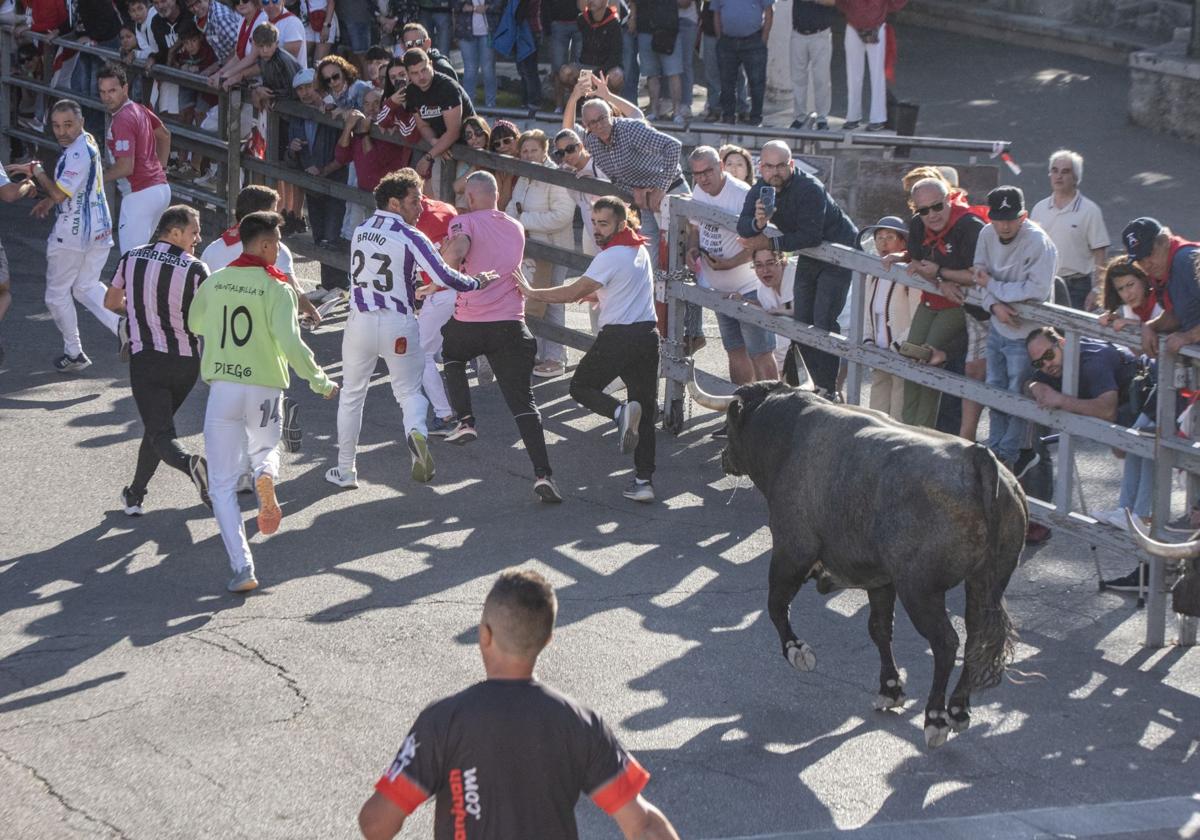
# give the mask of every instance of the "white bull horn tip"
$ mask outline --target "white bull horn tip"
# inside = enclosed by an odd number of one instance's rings
[[[711,410],[724,413],[737,397],[732,395],[728,396],[720,396],[709,394],[702,390],[696,382],[693,375],[687,382],[688,393],[696,403]]]
[[[1138,518],[1126,508],[1125,514],[1132,535],[1141,548],[1152,554],[1169,559],[1187,559],[1200,555],[1200,539],[1194,539],[1180,543],[1167,543],[1153,539],[1144,528]]]

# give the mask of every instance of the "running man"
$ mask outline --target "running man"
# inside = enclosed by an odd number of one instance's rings
[[[248,451],[259,501],[258,528],[266,536],[276,532],[283,516],[275,496],[275,483],[278,478],[282,391],[289,385],[289,363],[316,393],[332,399],[339,390],[318,365],[300,335],[296,317],[296,294],[276,267],[282,217],[275,213],[261,212],[248,214],[238,226],[244,253],[226,268],[216,272],[199,288],[189,312],[188,325],[192,332],[204,338],[201,375],[210,386],[204,429],[212,505],[235,576],[227,586],[231,592],[247,592],[257,587],[258,583],[237,500],[236,488],[244,452]]]
[[[534,492],[542,502],[559,503],[563,500],[552,478],[541,418],[530,383],[536,354],[536,343],[524,321],[524,302],[514,279],[524,255],[525,233],[522,224],[499,210],[497,182],[492,174],[481,171],[467,176],[465,194],[470,212],[458,216],[451,225],[450,236],[441,250],[449,265],[463,265],[468,274],[491,267],[500,279],[485,291],[457,295],[454,316],[442,327],[444,370],[451,406],[459,420],[445,440],[461,445],[477,439],[465,364],[475,357],[486,356],[507,405],[514,418],[535,472]]]
[[[109,63],[96,74],[100,99],[111,116],[105,142],[115,161],[104,174],[104,183],[127,180],[129,191],[123,190],[117,234],[118,249],[122,253],[151,241],[151,234],[156,228],[160,217],[170,204],[171,194],[165,172],[171,145],[171,134],[153,112],[130,99],[127,75],[122,65]]]
[[[469,292],[486,288],[496,275],[490,272],[468,278],[447,266],[428,238],[414,226],[422,212],[422,178],[412,169],[401,169],[382,178],[374,191],[377,211],[356,228],[351,246],[351,298],[342,346],[343,388],[338,407],[338,465],[326,471],[326,479],[339,487],[357,487],[356,450],[361,429],[363,408],[372,375],[381,357],[388,366],[394,397],[402,409],[406,440],[412,459],[411,477],[418,482],[430,482],[436,470],[428,447],[426,417],[428,403],[421,390],[425,361],[416,313],[417,288],[422,286],[422,270],[439,286]]]
[[[127,336],[122,319],[104,307],[105,287],[99,279],[113,244],[112,221],[104,191],[100,151],[91,135],[84,131],[81,105],[73,100],[63,98],[52,107],[50,119],[53,133],[64,151],[58,161],[52,179],[36,159],[24,167],[48,196],[35,205],[31,214],[44,220],[54,208],[57,218],[48,240],[45,302],[64,340],[64,353],[53,362],[55,369],[63,373],[81,371],[92,364],[83,351],[74,300],[81,302],[115,335]],[[121,340],[121,352],[127,352],[127,341]]]
[[[0,200],[12,203],[37,193],[37,186],[34,180],[28,177],[27,167],[15,166],[11,168],[14,173],[19,173],[24,180],[19,182],[10,181],[6,167],[0,167]],[[0,242],[0,321],[2,321],[12,302],[9,267],[6,252]],[[0,344],[0,365],[4,359],[4,349]]]
[[[612,817],[626,838],[679,840],[669,820],[641,795],[651,775],[626,751],[600,715],[536,679],[534,672],[538,656],[550,642],[557,611],[557,599],[551,584],[537,572],[514,568],[502,572],[485,600],[479,628],[479,647],[487,679],[422,710],[398,753],[359,812],[359,826],[366,840],[389,840],[399,833],[409,815],[425,800],[435,796],[434,837],[499,840],[506,838],[578,838],[574,809],[581,792]]]
[[[204,504],[209,505],[207,467],[204,456],[188,453],[178,442],[173,418],[195,385],[200,369],[198,339],[187,327],[189,310],[199,286],[208,278],[208,269],[193,253],[200,239],[200,213],[188,205],[174,205],[161,215],[152,243],[135,248],[122,257],[105,298],[105,306],[112,311],[127,314],[131,339],[130,380],[133,397],[144,426],[134,477],[120,493],[124,512],[131,516],[141,515],[148,484],[161,461],[191,478]]]
[[[571,381],[570,394],[577,402],[617,424],[617,443],[622,453],[634,452],[635,477],[623,493],[624,497],[647,504],[655,499],[652,478],[655,467],[655,431],[659,346],[654,305],[652,263],[643,238],[631,224],[632,211],[622,199],[610,196],[597,199],[592,208],[593,237],[600,250],[584,274],[568,286],[535,290],[521,277],[517,278],[525,298],[552,303],[573,303],[593,295],[599,300],[598,334],[594,343],[581,360]],[[618,376],[625,382],[629,400],[622,403],[603,391]]]

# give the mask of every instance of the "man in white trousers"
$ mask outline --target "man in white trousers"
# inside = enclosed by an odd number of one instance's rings
[[[326,471],[326,479],[341,488],[357,487],[356,451],[370,378],[380,357],[387,363],[394,397],[401,408],[407,444],[412,458],[412,479],[421,482],[431,481],[436,471],[428,447],[426,417],[428,403],[421,389],[425,360],[416,313],[417,290],[421,285],[420,271],[426,272],[436,286],[471,292],[486,287],[495,275],[486,273],[474,278],[455,271],[445,263],[428,238],[414,226],[421,214],[423,181],[413,169],[403,169],[385,176],[374,189],[377,211],[356,228],[351,246],[351,290],[349,314],[343,337],[343,386],[338,409],[338,465]]]
[[[248,214],[238,227],[244,252],[227,267],[214,273],[199,287],[188,314],[188,329],[204,338],[200,374],[210,387],[204,426],[205,448],[208,461],[210,499],[234,574],[227,587],[232,592],[247,592],[258,586],[252,555],[245,535],[236,490],[244,452],[248,452],[259,502],[258,529],[265,536],[276,532],[283,516],[274,492],[279,470],[278,446],[282,429],[282,393],[289,383],[288,364],[308,382],[312,390],[330,400],[338,392],[302,340],[296,318],[296,296],[283,273],[274,267],[278,254],[282,217],[275,213],[261,212]]]
[[[117,237],[118,250],[123,254],[134,248],[148,243],[160,217],[170,204],[171,194],[164,169],[170,152],[171,134],[153,112],[130,99],[128,81],[124,68],[117,64],[107,64],[97,74],[99,96],[111,116],[105,142],[115,161],[104,174],[105,183],[126,180],[130,190],[122,190]]]
[[[73,100],[63,99],[52,107],[50,119],[54,136],[64,150],[51,177],[36,160],[26,169],[48,196],[36,204],[32,212],[37,218],[45,218],[55,209],[55,224],[48,239],[46,304],[64,340],[64,353],[53,362],[55,369],[63,373],[80,371],[92,363],[83,352],[74,300],[81,302],[115,335],[124,320],[104,307],[106,288],[99,279],[112,247],[112,221],[104,191],[100,151],[91,135],[84,131],[81,106]],[[127,342],[122,342],[122,351],[126,352]]]
[[[454,427],[454,418],[438,364],[443,342],[441,329],[454,314],[457,291],[447,287],[425,296],[418,314],[421,343],[425,356],[425,365],[422,382],[426,397],[433,409],[435,420],[428,430],[431,436],[447,436]],[[414,226],[427,236],[434,245],[440,247],[446,238],[451,224],[458,213],[454,206],[423,195],[421,214]],[[424,281],[431,282],[427,276]]]
[[[869,69],[871,99],[867,131],[882,131],[886,126],[887,116],[885,66],[888,13],[903,7],[908,0],[841,0],[836,5],[846,18],[844,45],[848,101],[844,130],[855,130],[861,127],[863,118],[863,104],[862,93],[865,70]]]

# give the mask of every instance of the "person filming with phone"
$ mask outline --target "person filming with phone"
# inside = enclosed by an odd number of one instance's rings
[[[760,155],[761,177],[746,195],[737,228],[744,250],[770,248],[775,251],[795,251],[828,242],[857,249],[859,235],[856,227],[818,179],[796,168],[790,149],[782,140],[772,140],[764,145]],[[840,330],[837,319],[845,303],[851,280],[851,271],[800,255],[796,272],[793,315],[796,320],[832,332]],[[839,362],[837,356],[802,345],[799,350],[813,380],[824,396],[835,398]]]

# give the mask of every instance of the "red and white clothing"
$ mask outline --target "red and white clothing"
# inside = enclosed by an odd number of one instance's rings
[[[329,17],[327,0],[301,0],[300,5],[301,15],[303,19],[306,40],[311,43],[320,43],[322,30],[326,22],[330,22],[330,30],[326,42],[332,44],[338,40],[338,21],[336,15]]]
[[[270,22],[265,12],[260,12],[252,21],[248,21],[243,17],[238,33],[236,45],[236,54],[239,59],[244,58],[253,51],[253,45],[251,39],[254,30],[261,24]]]
[[[187,327],[188,309],[197,289],[209,273],[203,262],[176,245],[161,240],[134,249],[124,255],[118,265],[112,281],[113,288],[125,289],[126,307],[132,351],[135,355],[146,348],[177,356],[198,357],[198,339]]]
[[[279,35],[279,46],[283,49],[285,44],[299,42],[301,46],[299,54],[294,56],[300,64],[301,70],[309,67],[306,33],[304,25],[300,18],[285,10],[273,20],[268,21],[277,28]]]
[[[441,352],[443,343],[442,328],[453,315],[457,293],[454,289],[446,288],[426,297],[418,313],[418,323],[421,346],[424,353],[424,367],[422,375],[422,387],[438,418],[444,419],[453,415],[436,359]],[[422,195],[422,213],[416,224],[417,229],[426,235],[434,245],[440,246],[448,234],[449,226],[457,215],[457,210],[451,205]]]
[[[243,254],[243,249],[237,225],[227,230],[219,237],[208,245],[201,254],[201,259],[211,273],[226,267]],[[289,248],[281,241],[275,267],[289,277],[295,278],[293,255]]]
[[[118,248],[122,253],[149,242],[160,216],[170,204],[171,194],[164,170],[158,157],[154,132],[163,125],[154,113],[140,104],[129,100],[112,116],[106,137],[107,150],[117,159],[132,158],[134,167],[128,177],[129,191],[121,199],[117,237]]]

